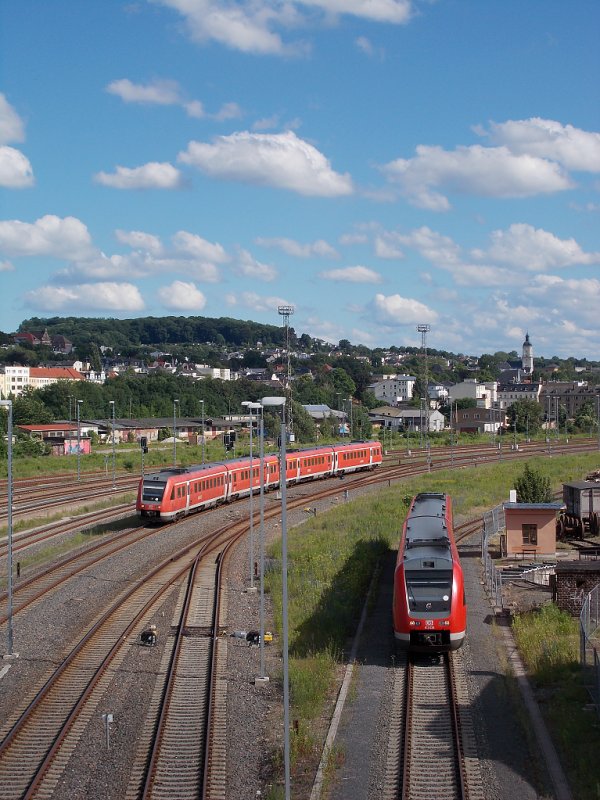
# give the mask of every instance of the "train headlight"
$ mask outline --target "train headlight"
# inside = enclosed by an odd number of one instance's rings
[[[410,620],[409,622],[409,626],[412,627],[418,627],[421,625],[421,621],[419,620]]]
[[[450,621],[448,620],[440,620],[439,622],[440,626],[450,627]]]

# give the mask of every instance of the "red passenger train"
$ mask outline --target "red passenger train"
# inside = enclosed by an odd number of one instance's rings
[[[181,468],[169,468],[145,477],[140,481],[136,505],[137,514],[142,518],[159,518],[164,521],[173,521],[190,513],[249,495],[251,490],[255,493],[260,490],[260,459],[254,456],[252,466],[252,476],[249,456],[221,463],[212,463]],[[286,456],[286,481],[288,485],[315,479],[338,476],[357,471],[373,469],[382,462],[382,445],[378,442],[352,442],[288,452]],[[265,491],[279,486],[279,457],[275,454],[264,455],[264,485]]]
[[[450,496],[439,493],[421,493],[413,498],[404,525],[395,568],[393,602],[393,625],[397,646],[410,650],[441,652],[458,649],[466,637],[467,610],[463,574],[453,533],[452,502]]]

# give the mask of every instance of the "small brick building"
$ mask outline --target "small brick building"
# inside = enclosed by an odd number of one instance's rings
[[[559,607],[574,616],[579,616],[585,598],[594,587],[600,583],[600,560],[579,560],[560,562],[556,565],[553,589],[553,599]]]
[[[556,554],[556,515],[565,505],[561,503],[524,503],[508,502],[503,504],[505,519],[506,533],[502,540],[503,556],[508,557],[520,557],[525,558],[550,557],[554,558]]]

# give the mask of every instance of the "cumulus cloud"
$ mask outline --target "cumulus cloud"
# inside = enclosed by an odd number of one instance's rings
[[[285,237],[267,238],[259,237],[255,240],[258,245],[263,247],[280,249],[288,255],[304,259],[314,257],[337,258],[340,256],[335,249],[324,240],[317,240],[311,243],[302,244],[294,240]]]
[[[9,261],[0,261],[0,272],[3,272],[14,271],[15,268],[13,264]]]
[[[134,249],[141,250],[157,255],[161,254],[163,250],[162,242],[158,236],[140,231],[125,231],[118,229],[114,232],[117,239],[120,243],[128,245]]]
[[[126,78],[112,81],[106,88],[106,91],[119,97],[125,102],[149,105],[176,106],[183,108],[190,117],[200,119],[207,117],[219,121],[229,120],[241,116],[241,109],[235,102],[226,103],[214,114],[207,113],[201,101],[186,99],[185,94],[177,81],[162,79],[158,79],[146,84],[135,83]]]
[[[371,316],[377,323],[397,327],[409,324],[422,323],[433,323],[437,321],[439,314],[419,301],[396,294],[387,296],[378,292],[370,304]]]
[[[98,172],[93,178],[97,183],[114,188],[127,190],[136,189],[165,189],[170,190],[180,188],[182,184],[180,171],[167,162],[160,163],[156,162],[150,162],[142,166],[134,168],[117,166],[115,173]]]
[[[229,257],[222,245],[218,243],[212,243],[195,234],[180,230],[172,238],[174,246],[177,252],[191,256],[195,258],[220,264],[229,261]]]
[[[184,18],[187,30],[193,41],[203,44],[212,40],[232,49],[248,53],[284,55],[299,51],[297,47],[285,45],[280,35],[275,29],[282,26],[286,28],[299,23],[297,11],[292,3],[274,4],[265,0],[224,4],[218,0],[201,0],[191,3],[186,0],[153,0],[179,12]]]
[[[288,132],[274,135],[244,132],[218,137],[210,144],[194,141],[190,142],[186,151],[179,153],[178,161],[193,166],[211,177],[285,189],[307,196],[338,197],[353,193],[352,181],[349,175],[337,173],[332,169],[330,163],[315,147],[296,136],[293,131]]]
[[[409,21],[413,13],[411,0],[298,0],[303,5],[319,8],[328,15],[350,15],[373,21],[394,24],[403,24]]]
[[[229,306],[242,306],[256,312],[261,313],[266,312],[275,313],[280,305],[291,305],[290,301],[284,298],[275,296],[261,296],[256,293],[247,291],[238,294],[232,293],[227,294],[225,298]]]
[[[356,266],[325,271],[319,273],[319,277],[324,279],[338,282],[357,283],[382,283],[382,277],[379,273],[369,268],[362,266]]]
[[[0,252],[9,256],[43,256],[61,258],[72,260],[88,258],[96,252],[92,245],[91,237],[87,228],[81,221],[73,217],[60,218],[54,215],[47,215],[30,224],[16,220],[0,221]]]
[[[193,41],[203,44],[213,40],[229,48],[248,53],[276,55],[300,55],[308,52],[308,46],[302,42],[286,43],[281,33],[321,22],[329,25],[337,16],[348,15],[375,22],[394,24],[406,24],[413,16],[412,0],[296,0],[278,4],[270,0],[240,0],[226,4],[218,0],[196,0],[192,3],[187,0],[153,0],[155,2],[173,9],[182,15],[188,32]]]
[[[6,188],[15,189],[26,188],[34,184],[34,180],[32,167],[26,156],[21,152],[13,147],[5,146],[0,146],[0,185]]]
[[[135,103],[165,105],[182,104],[181,92],[178,82],[171,80],[156,80],[147,84],[136,84],[125,78],[113,81],[106,87],[106,91],[119,97],[126,103]]]
[[[262,281],[269,282],[275,279],[278,275],[276,268],[270,265],[264,264],[258,261],[246,250],[240,248],[237,261],[233,269],[236,274],[253,279],[257,279]]]
[[[0,146],[12,142],[22,142],[25,138],[25,133],[24,124],[20,116],[8,101],[3,93],[0,93]]]
[[[185,282],[177,280],[168,286],[161,287],[158,291],[158,296],[163,306],[168,309],[176,311],[200,311],[206,306],[206,296],[197,288],[193,282]]]
[[[479,145],[458,148],[453,151],[447,151],[440,147],[420,145],[416,149],[416,156],[411,159],[398,159],[383,166],[383,173],[413,205],[435,211],[447,211],[450,207],[449,199],[438,188],[443,188],[450,192],[502,198],[519,198],[562,191],[573,187],[573,183],[560,165],[530,154],[514,154],[506,146],[486,148]]]
[[[517,268],[532,271],[542,271],[579,265],[586,265],[600,263],[600,252],[586,253],[574,239],[560,239],[553,234],[542,229],[537,229],[529,224],[512,224],[506,231],[498,230],[491,233],[491,245],[487,251],[473,250],[474,258],[485,258]]]
[[[133,312],[143,310],[144,303],[137,287],[130,283],[123,283],[102,282],[83,284],[68,287],[60,286],[42,286],[25,294],[25,302],[33,308],[42,312],[55,312],[68,311],[72,313],[83,310],[92,311],[112,311]]]
[[[482,136],[487,136],[493,143],[505,146],[512,152],[518,154],[527,154],[557,162],[570,170],[593,172],[600,172],[600,133],[584,131],[569,124],[564,126],[559,122],[535,117],[525,120],[510,120],[503,123],[490,122],[489,131],[479,127],[474,130]]]

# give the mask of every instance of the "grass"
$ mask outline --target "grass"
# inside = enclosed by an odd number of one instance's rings
[[[455,518],[477,516],[505,500],[524,467],[524,462],[504,460],[471,468],[434,472],[396,484],[373,495],[341,505],[326,514],[309,518],[301,525],[288,532],[288,621],[289,625],[291,718],[296,720],[302,737],[292,729],[291,746],[293,770],[305,771],[308,755],[318,743],[310,739],[311,720],[326,712],[340,660],[356,627],[371,579],[381,560],[397,544],[410,497],[419,491],[440,491],[452,495]],[[540,457],[529,459],[530,466],[549,478],[553,489],[560,488],[561,483],[580,478],[598,465],[598,454],[589,455]],[[559,675],[557,664],[571,663],[563,668],[569,690],[575,690],[577,673],[577,651],[572,663],[563,652],[564,630],[559,627],[556,644],[548,635],[540,637],[539,667],[545,666],[553,676]],[[265,577],[267,589],[271,594],[275,613],[275,627],[281,631],[281,569],[272,569]],[[560,683],[560,694],[565,697],[563,713],[573,704],[572,714],[578,718],[585,697],[570,694]],[[579,740],[569,728],[563,729],[565,752],[578,752]],[[281,544],[276,542],[269,554],[276,564],[281,564]],[[581,800],[600,800],[600,794],[580,794]],[[584,720],[593,725],[592,715],[581,711]],[[588,762],[587,775],[596,767],[593,759]],[[576,757],[580,769],[583,759]]]
[[[597,714],[587,706],[590,699],[583,682],[583,676],[579,661],[579,622],[553,605],[548,605],[538,611],[517,616],[514,621],[514,631],[519,649],[534,684],[543,715],[552,733],[555,745],[558,749],[575,797],[579,800],[600,800],[600,780],[597,768],[597,760],[600,749],[600,724]]]

